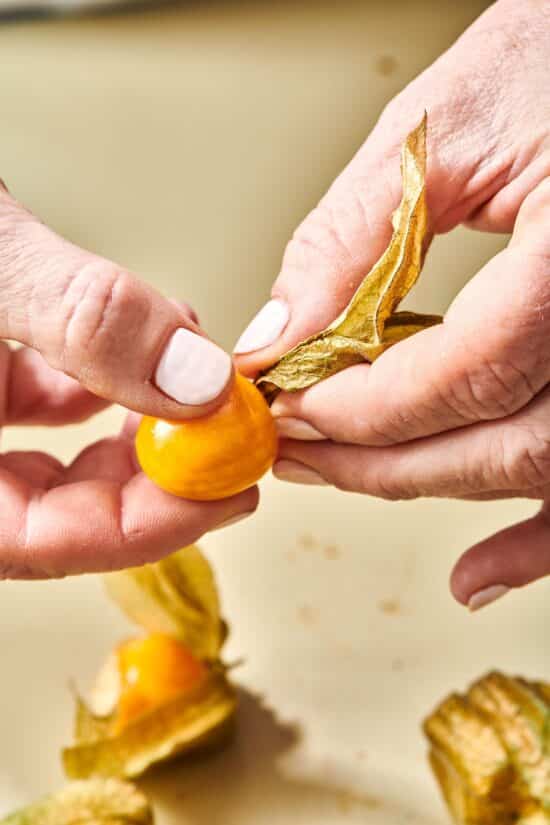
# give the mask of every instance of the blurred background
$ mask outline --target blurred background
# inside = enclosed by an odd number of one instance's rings
[[[17,15],[10,0],[0,0],[1,175],[15,195],[49,224],[75,242],[124,264],[168,295],[193,303],[209,333],[228,349],[267,295],[292,231],[364,140],[386,102],[451,43],[488,4],[479,0],[341,0],[337,2],[213,0],[120,9],[113,13],[66,16]],[[470,544],[533,509],[524,503],[468,504],[453,502],[384,503],[325,490],[291,488],[267,479],[260,511],[250,522],[206,538],[202,544],[216,567],[227,617],[233,629],[227,656],[246,659],[235,675],[243,687],[240,733],[234,745],[221,755],[195,764],[179,764],[146,781],[158,807],[160,825],[304,825],[348,822],[439,825],[447,821],[425,761],[419,721],[443,695],[493,667],[544,677],[540,653],[544,631],[540,616],[550,592],[544,582],[472,618],[450,600],[447,582],[452,563]],[[0,604],[0,814],[62,783],[57,752],[70,735],[69,677],[85,686],[113,643],[129,629],[104,599],[95,577],[48,583],[3,583]],[[434,242],[422,281],[407,305],[428,312],[443,312],[463,283],[506,242],[460,229]],[[83,425],[59,430],[17,429],[4,433],[4,449],[40,447],[69,460],[87,442],[118,429],[123,412],[113,408]]]

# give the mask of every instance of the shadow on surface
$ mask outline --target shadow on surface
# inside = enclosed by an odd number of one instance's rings
[[[298,725],[281,721],[261,698],[243,690],[240,695],[240,708],[236,735],[232,743],[221,752],[196,758],[185,758],[152,774],[141,782],[144,791],[152,798],[160,821],[169,825],[234,825],[255,820],[260,811],[269,815],[269,822],[304,821],[340,821],[344,816],[348,822],[363,822],[375,825],[386,823],[415,823],[421,821],[415,812],[404,808],[403,799],[397,799],[398,787],[395,798],[376,794],[376,774],[366,766],[350,775],[344,766],[340,771],[336,761],[307,765],[308,757],[300,755],[300,767],[291,767],[292,755],[302,741],[302,732]],[[422,816],[422,825],[441,825],[440,819]]]

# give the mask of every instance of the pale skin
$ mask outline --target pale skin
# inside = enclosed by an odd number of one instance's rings
[[[465,32],[456,44],[389,104],[366,143],[290,240],[272,296],[288,306],[289,322],[272,345],[238,356],[238,367],[252,375],[272,362],[296,343],[329,324],[345,306],[360,281],[387,245],[391,228],[388,220],[400,197],[399,146],[427,108],[429,117],[427,190],[432,234],[444,233],[463,223],[482,231],[514,233],[508,247],[474,276],[450,306],[443,325],[423,332],[388,351],[375,364],[353,367],[297,395],[281,394],[273,407],[283,438],[274,474],[290,482],[333,485],[341,489],[396,500],[427,496],[471,499],[532,498],[543,502],[538,515],[474,546],[461,558],[452,575],[452,590],[458,601],[475,607],[511,588],[521,587],[550,573],[550,209],[550,3],[539,0],[499,0]]]
[[[2,425],[62,425],[83,420],[114,401],[136,411],[176,420],[206,414],[222,402],[229,384],[226,364],[219,372],[217,385],[197,387],[204,395],[214,395],[213,401],[190,405],[178,403],[157,388],[154,378],[158,361],[176,329],[200,334],[196,318],[189,308],[166,299],[120,267],[77,248],[55,235],[25,210],[0,185],[0,335],[26,345],[17,350],[0,341],[0,416]],[[140,472],[135,459],[133,439],[139,416],[132,412],[119,436],[91,444],[67,467],[46,452],[13,452],[0,455],[0,578],[43,578],[132,566],[155,560],[192,542],[205,533],[255,510],[259,494],[254,488],[234,498],[208,504],[182,500],[161,491]],[[214,348],[214,366],[220,362],[220,350]]]
[[[453,573],[452,590],[463,604],[493,585],[521,586],[550,572],[550,473],[549,329],[550,281],[550,94],[549,89],[550,3],[531,0],[500,0],[442,57],[389,104],[365,144],[289,244],[273,294],[287,306],[290,319],[275,342],[238,356],[238,366],[252,376],[308,335],[326,326],[340,311],[389,240],[389,216],[400,198],[399,146],[425,110],[429,113],[428,199],[434,235],[465,222],[483,231],[514,232],[510,246],[471,280],[448,311],[444,324],[398,345],[371,366],[357,366],[297,396],[281,395],[273,408],[284,437],[275,473],[286,480],[336,485],[340,488],[396,499],[430,495],[470,498],[531,497],[544,501],[540,516],[468,551]],[[26,213],[5,190],[0,190],[0,333],[40,352],[2,353],[3,423],[66,423],[86,417],[111,400],[139,412],[177,419],[210,411],[224,398],[228,376],[221,373],[205,404],[185,405],[158,391],[154,378],[159,355],[176,328],[201,334],[192,313],[168,301],[128,273],[63,241]],[[258,503],[256,489],[224,502],[193,504],[158,491],[136,468],[132,445],[135,418],[119,437],[88,447],[68,469],[46,454],[5,454],[0,461],[0,575],[16,577],[40,577],[125,566],[155,559],[223,523],[253,511]]]

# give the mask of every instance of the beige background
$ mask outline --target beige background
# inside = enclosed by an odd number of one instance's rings
[[[268,293],[288,235],[363,140],[386,101],[454,39],[485,5],[482,1],[340,2],[199,2],[96,19],[11,23],[0,26],[1,174],[21,200],[67,236],[136,270],[168,295],[187,298],[197,307],[207,329],[228,347]],[[447,579],[453,560],[472,542],[533,509],[525,504],[470,505],[444,502],[382,503],[331,491],[290,488],[268,479],[263,486],[263,507],[253,520],[203,540],[217,570],[226,612],[234,628],[227,655],[247,659],[236,675],[244,689],[240,735],[233,747],[214,759],[175,766],[146,782],[156,801],[160,825],[324,825],[347,822],[440,825],[447,819],[425,763],[419,720],[443,694],[494,666],[545,677],[544,648],[547,583],[515,595],[481,615],[470,617],[448,596]],[[70,723],[69,677],[85,685],[114,641],[129,629],[104,599],[93,577],[59,583],[3,583],[0,602],[0,813],[62,783],[56,751],[68,739]],[[504,241],[460,231],[435,242],[424,278],[410,305],[441,312],[461,285]],[[69,459],[80,446],[118,426],[121,411],[111,410],[79,428],[7,432],[3,447],[39,445]]]

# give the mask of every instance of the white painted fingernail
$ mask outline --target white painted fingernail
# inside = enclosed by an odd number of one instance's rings
[[[328,483],[315,471],[307,466],[295,461],[282,459],[275,464],[273,468],[273,473],[277,479],[292,483],[317,486],[328,486]]]
[[[509,592],[510,588],[503,585],[495,585],[479,591],[472,595],[468,603],[468,607],[471,612],[476,611],[492,603],[501,598]]]
[[[303,420],[291,417],[281,417],[275,419],[277,429],[280,436],[284,438],[307,441],[317,441],[326,440],[326,437],[311,425]]]
[[[234,348],[235,354],[243,354],[250,353],[270,345],[278,338],[288,324],[290,313],[286,303],[278,299],[273,299],[264,306],[250,323],[242,334]]]
[[[165,394],[182,404],[191,405],[201,405],[212,401],[220,395],[229,381],[232,370],[232,361],[229,355],[210,341],[184,328],[180,328],[171,337],[158,364],[155,375],[155,383]]]

